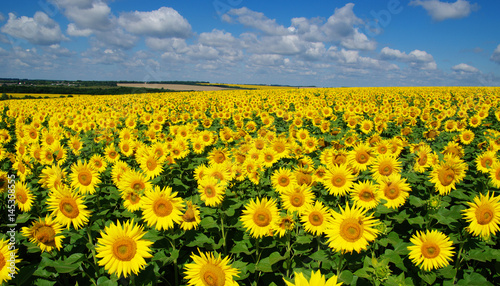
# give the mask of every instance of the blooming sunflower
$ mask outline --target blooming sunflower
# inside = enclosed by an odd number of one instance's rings
[[[394,174],[388,177],[384,177],[380,182],[379,191],[381,195],[381,198],[387,201],[384,205],[389,208],[397,208],[403,205],[408,197],[411,190],[410,185],[406,181],[406,179],[402,178],[400,174]]]
[[[142,201],[143,216],[148,226],[152,226],[155,225],[156,230],[167,230],[174,227],[174,223],[180,224],[182,220],[183,206],[182,199],[177,196],[177,192],[172,192],[171,188],[167,186],[162,189],[158,186],[154,186],[154,189],[146,191]]]
[[[293,190],[297,184],[296,178],[293,174],[291,170],[284,168],[279,168],[273,172],[273,174],[271,177],[271,181],[273,186],[278,193],[282,193],[288,190]]]
[[[372,215],[368,216],[366,214],[366,210],[355,205],[350,208],[348,203],[344,209],[340,208],[341,213],[332,212],[333,219],[325,233],[328,238],[329,247],[337,251],[346,252],[350,252],[355,251],[359,253],[368,247],[369,242],[374,241],[379,231],[373,227],[379,224],[378,220],[374,219]]]
[[[318,272],[311,271],[311,276],[309,280],[300,272],[299,273],[295,272],[294,273],[294,279],[293,283],[288,281],[285,278],[284,280],[287,286],[339,286],[343,284],[343,282],[338,283],[337,281],[338,277],[334,275],[327,280],[326,280],[325,276],[321,274],[320,270],[316,271]]]
[[[163,170],[163,166],[162,165],[163,161],[157,157],[154,153],[151,153],[147,152],[147,153],[137,158],[137,161],[140,165],[141,170],[144,172],[148,179],[151,179],[156,177],[160,175],[160,174]]]
[[[498,160],[496,156],[496,152],[492,151],[487,151],[483,153],[476,157],[475,161],[477,170],[478,170],[483,173],[489,173],[491,169],[492,166],[496,164]]]
[[[102,156],[98,154],[94,154],[90,159],[89,162],[92,167],[98,172],[100,173],[104,171],[106,169],[107,165],[107,163]]]
[[[18,269],[15,265],[20,262],[20,259],[17,259],[16,251],[12,250],[8,240],[0,240],[0,285],[7,281],[12,279],[11,274],[16,274]]]
[[[25,183],[21,181],[17,181],[15,184],[15,197],[17,205],[20,210],[24,212],[28,212],[31,210],[33,203],[34,199],[34,195],[33,195],[28,187]]]
[[[475,236],[480,236],[485,239],[489,238],[491,234],[495,235],[500,229],[499,225],[500,223],[500,196],[494,197],[493,193],[490,197],[489,192],[485,195],[481,194],[475,197],[473,202],[468,202],[469,208],[462,211],[465,220],[469,222],[468,231]]]
[[[460,133],[459,138],[462,144],[469,145],[473,140],[475,136],[474,132],[473,132],[469,130],[464,130]]]
[[[376,181],[380,181],[384,177],[390,176],[392,174],[401,172],[401,163],[392,155],[385,154],[383,155],[378,155],[375,159],[371,167],[372,176]]]
[[[289,213],[281,213],[279,220],[277,223],[276,233],[279,237],[283,237],[287,232],[288,231],[289,232],[293,230],[295,226],[294,215],[288,212]]]
[[[201,285],[212,286],[235,286],[239,284],[234,281],[234,276],[238,277],[239,270],[232,267],[229,263],[229,257],[222,259],[217,253],[215,257],[212,253],[202,253],[201,251],[199,256],[193,253],[190,255],[193,262],[185,265],[185,277],[188,281],[188,285],[203,286]]]
[[[87,162],[81,163],[83,162],[79,161],[72,165],[71,169],[72,173],[70,175],[71,181],[72,179],[71,186],[73,187],[82,194],[88,194],[86,193],[94,194],[96,185],[100,183],[101,181],[98,176],[98,174]]]
[[[353,188],[350,194],[351,198],[357,205],[366,209],[370,209],[375,208],[378,204],[380,200],[380,195],[378,187],[370,181],[363,181],[359,183],[354,183]]]
[[[222,203],[225,195],[225,187],[214,177],[207,176],[198,182],[198,192],[199,190],[201,200],[204,201],[207,206],[217,206]]]
[[[152,183],[148,179],[145,174],[138,171],[133,170],[129,170],[124,172],[122,176],[118,185],[117,186],[119,190],[125,193],[133,191],[140,194],[152,188]]]
[[[183,215],[182,214],[181,228],[184,230],[196,229],[198,225],[201,221],[199,207],[191,202],[192,201],[185,201],[186,207],[186,209]]]
[[[306,231],[318,236],[322,235],[325,231],[332,218],[331,215],[330,209],[321,202],[317,200],[314,204],[310,204],[306,205],[305,210],[301,213],[300,219],[303,224]]]
[[[269,235],[272,235],[274,230],[277,228],[277,224],[280,218],[279,211],[274,198],[269,199],[264,197],[261,201],[258,197],[256,200],[252,199],[245,205],[245,209],[240,219],[248,232],[249,230],[253,237],[258,238]]]
[[[421,173],[425,172],[428,167],[430,167],[430,162],[429,157],[430,157],[432,153],[432,149],[426,144],[421,146],[415,152],[416,155],[415,159],[414,168],[415,171]]]
[[[118,221],[109,226],[105,227],[104,231],[100,231],[101,237],[97,239],[97,244],[96,249],[97,253],[96,257],[100,259],[98,264],[103,267],[111,274],[115,274],[119,277],[122,276],[126,277],[132,272],[137,275],[140,270],[145,268],[146,263],[145,258],[152,258],[150,246],[154,243],[142,238],[146,233],[141,226],[135,224],[133,220],[129,220],[122,224]]]
[[[292,190],[288,190],[282,193],[281,193],[280,197],[283,205],[283,208],[289,211],[294,212],[296,211],[300,214],[305,211],[305,209],[308,205],[313,203],[315,197],[309,186],[305,185],[297,186]]]
[[[490,175],[491,183],[494,187],[499,188],[500,188],[500,162],[496,162],[492,167],[490,171],[489,170]]]
[[[84,203],[84,196],[78,193],[63,184],[62,186],[50,193],[47,202],[49,211],[52,211],[52,216],[54,216],[56,221],[68,229],[72,223],[76,231],[88,222],[88,218],[91,212],[89,211]]]
[[[116,149],[113,143],[106,147],[104,151],[105,153],[105,158],[109,163],[113,163],[117,162],[120,158],[120,154],[119,153]]]
[[[329,193],[338,196],[343,196],[348,192],[352,185],[355,178],[351,171],[347,166],[348,165],[342,164],[344,165],[335,165],[328,169],[327,173],[324,178],[323,185],[328,189]]]
[[[431,174],[430,182],[434,183],[437,191],[442,195],[447,195],[451,190],[456,188],[454,184],[461,182],[464,178],[467,167],[466,163],[459,158],[450,154],[444,155],[444,161],[439,163],[433,167]]]
[[[50,252],[55,248],[59,250],[62,246],[62,240],[65,237],[59,233],[61,233],[62,225],[55,221],[48,215],[44,218],[41,218],[37,221],[32,222],[32,226],[28,227],[23,227],[21,231],[24,236],[28,238],[32,243],[36,243],[43,253],[45,251]]]
[[[363,171],[367,169],[367,166],[371,163],[373,156],[370,154],[373,152],[371,146],[370,148],[369,144],[363,143],[365,144],[358,144],[348,153],[347,160],[349,164],[354,170],[356,172]]]
[[[410,240],[413,245],[408,246],[409,253],[409,257],[415,265],[417,265],[427,271],[444,267],[448,265],[454,252],[452,246],[453,242],[444,234],[436,230],[428,231],[424,232],[426,233],[418,231]]]

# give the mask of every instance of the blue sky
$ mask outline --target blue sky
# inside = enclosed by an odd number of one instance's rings
[[[148,1],[116,0],[18,0],[4,2],[0,8],[0,77],[28,78],[33,79],[166,81],[171,80],[195,80],[212,82],[299,85],[312,85],[326,87],[349,86],[439,86],[447,85],[500,86],[500,1],[437,1],[436,0],[330,1],[319,0],[305,1],[218,0]]]

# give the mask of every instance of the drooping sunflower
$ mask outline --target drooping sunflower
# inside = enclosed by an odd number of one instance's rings
[[[341,213],[332,212],[333,219],[325,233],[328,239],[329,247],[342,253],[355,251],[359,253],[367,248],[370,242],[375,240],[379,231],[373,227],[380,223],[378,220],[373,218],[373,215],[366,216],[366,210],[355,205],[350,208],[348,203],[344,209],[340,208]]]
[[[444,267],[448,265],[454,252],[452,246],[453,242],[443,233],[436,230],[428,231],[425,232],[417,231],[410,240],[413,245],[408,246],[409,253],[409,257],[414,264],[427,271]]]
[[[200,252],[199,256],[193,253],[190,256],[194,263],[189,263],[185,265],[185,277],[188,281],[188,285],[193,286],[235,286],[239,284],[234,281],[234,277],[238,277],[239,270],[232,267],[229,262],[229,257],[223,258],[218,254],[206,253]]]
[[[253,237],[258,238],[265,236],[272,235],[277,226],[280,217],[278,208],[276,204],[276,200],[273,198],[269,199],[266,197],[261,199],[257,198],[254,200],[253,198],[246,204],[241,217],[240,218],[246,230],[250,232]]]
[[[77,230],[87,223],[91,212],[89,211],[84,203],[84,196],[76,192],[65,185],[62,186],[51,192],[47,201],[49,211],[52,211],[52,214],[57,222],[69,229],[71,224]]]
[[[11,245],[9,245],[9,240],[0,240],[0,285],[4,285],[2,284],[13,278],[19,269],[15,265],[21,261],[17,257],[16,250],[11,249]],[[13,260],[12,262],[12,258],[14,258]]]
[[[97,244],[96,249],[97,253],[96,257],[100,259],[98,264],[103,267],[111,274],[115,274],[119,277],[122,276],[126,277],[132,273],[138,274],[140,270],[145,269],[146,263],[145,258],[152,258],[150,246],[154,243],[142,238],[146,233],[141,226],[135,224],[133,220],[129,220],[122,224],[118,220],[117,222],[105,227],[104,231],[100,232],[102,238],[97,238]]]
[[[201,221],[199,207],[191,202],[192,201],[185,201],[186,207],[186,209],[183,215],[182,214],[181,228],[184,230],[196,229],[198,225]]]
[[[485,239],[489,239],[490,235],[495,235],[497,231],[500,231],[500,196],[496,196],[496,197],[488,192],[486,195],[480,194],[480,196],[476,196],[472,202],[468,202],[469,208],[462,211],[464,218],[469,224],[467,228],[468,231],[475,236],[480,236]]]
[[[62,240],[64,237],[61,233],[62,225],[55,221],[48,214],[45,218],[41,218],[37,221],[32,222],[32,226],[28,227],[23,227],[21,231],[23,235],[29,239],[31,243],[36,243],[43,253],[45,251],[50,252],[55,248],[59,250],[62,246]]]
[[[174,223],[181,224],[183,212],[184,207],[181,198],[177,197],[177,192],[172,192],[172,188],[168,187],[168,186],[161,189],[159,186],[154,186],[154,188],[145,192],[143,199],[142,207],[144,219],[149,227],[154,225],[157,230],[167,230],[174,227]]]
[[[460,182],[464,179],[467,168],[466,163],[462,161],[459,157],[454,156],[450,154],[444,155],[444,161],[439,163],[433,167],[431,174],[430,182],[434,183],[437,191],[442,195],[447,195],[451,190],[456,188],[456,184]]]
[[[102,181],[99,178],[98,173],[86,162],[79,161],[70,167],[72,172],[70,175],[71,181],[71,186],[75,188],[79,192],[82,194],[88,194],[86,193],[94,194],[96,185]]]
[[[384,177],[390,176],[392,174],[401,172],[401,162],[397,160],[394,156],[386,154],[382,155],[378,155],[373,162],[371,168],[372,176],[374,180],[379,181]]]
[[[308,205],[313,203],[315,196],[310,187],[306,185],[300,185],[302,186],[297,186],[292,190],[288,190],[280,194],[280,196],[284,209],[291,212],[297,212],[300,214],[305,211],[305,209]]]
[[[326,206],[320,201],[316,201],[314,204],[310,204],[306,205],[305,210],[301,214],[300,219],[303,224],[306,231],[315,235],[318,236],[322,235],[325,231],[332,218],[331,215],[330,209]]]
[[[342,196],[346,194],[352,186],[353,182],[355,178],[351,170],[344,163],[343,165],[335,165],[328,169],[323,181],[323,185],[326,187],[330,194],[338,196]]]
[[[377,185],[370,181],[363,181],[358,183],[354,183],[353,188],[350,194],[352,201],[357,205],[366,209],[371,209],[376,207],[379,203],[380,199],[380,195],[379,190]]]
[[[31,209],[34,201],[34,197],[26,183],[21,181],[17,181],[15,184],[15,199],[18,207],[21,211],[25,212],[29,212]]]
[[[199,190],[201,200],[208,206],[217,206],[222,203],[225,195],[225,186],[218,181],[215,177],[207,176],[198,182],[198,192]]]
[[[294,272],[294,279],[293,283],[288,281],[285,278],[284,280],[287,286],[339,286],[343,284],[343,282],[338,283],[338,278],[335,274],[327,280],[326,280],[325,276],[321,274],[320,270],[317,270],[317,272],[311,271],[311,276],[309,280],[304,276],[302,272]]]
[[[393,208],[397,209],[404,204],[409,196],[411,189],[410,185],[407,183],[405,178],[401,178],[401,174],[393,174],[387,177],[383,177],[379,183],[379,190],[381,197],[387,201],[384,205],[389,208]]]
[[[284,168],[279,168],[273,172],[273,174],[271,177],[271,181],[274,188],[278,193],[282,193],[288,190],[293,190],[297,184],[296,178],[293,174],[291,170]]]

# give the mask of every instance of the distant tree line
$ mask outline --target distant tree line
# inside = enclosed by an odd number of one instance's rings
[[[46,94],[78,94],[101,95],[113,95],[137,93],[150,93],[166,91],[172,91],[172,90],[152,88],[142,88],[128,87],[103,87],[101,86],[87,87],[48,85],[9,85],[3,84],[0,88],[0,93],[23,93]]]

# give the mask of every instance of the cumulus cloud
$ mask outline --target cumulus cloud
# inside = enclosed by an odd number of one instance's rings
[[[500,64],[500,44],[499,44],[494,51],[490,58],[490,60],[498,64]]]
[[[24,16],[18,17],[12,13],[9,13],[9,18],[7,22],[0,30],[2,32],[8,34],[13,37],[24,39],[35,45],[50,45],[59,43],[62,41],[67,39],[62,33],[59,24],[53,20],[46,14],[43,12],[39,11],[35,13],[33,18]]]
[[[118,19],[118,24],[133,34],[149,36],[161,38],[167,37],[188,38],[191,34],[191,26],[186,19],[175,10],[169,7],[161,7],[160,9],[148,12],[142,12],[136,11],[122,14]]]
[[[199,35],[198,40],[199,43],[209,46],[221,46],[234,45],[238,43],[238,40],[230,33],[222,31],[217,29],[214,29],[210,32],[204,32]]]
[[[327,22],[321,27],[321,29],[327,37],[326,41],[338,41],[346,37],[354,35],[356,31],[355,26],[364,22],[354,14],[353,10],[354,4],[352,3],[347,3],[344,7],[340,8],[336,8],[334,14],[328,18]]]
[[[222,19],[227,22],[238,22],[243,25],[249,27],[254,28],[268,35],[284,35],[288,33],[288,30],[284,26],[277,24],[275,19],[270,19],[260,12],[253,11],[245,7],[237,9],[232,9],[223,15]]]
[[[86,37],[90,36],[93,32],[91,29],[81,29],[76,26],[77,25],[73,23],[69,23],[66,31],[69,36]]]
[[[479,71],[478,69],[474,67],[464,63],[460,63],[460,64],[453,66],[451,69],[456,72],[463,73],[479,73]]]
[[[411,67],[419,69],[429,70],[433,70],[437,69],[437,65],[432,55],[424,51],[418,50],[414,50],[407,54],[396,49],[392,49],[388,47],[385,47],[381,50],[380,55],[383,60],[396,60],[396,61],[408,63]]]
[[[76,24],[78,29],[89,29],[101,31],[110,30],[113,26],[113,21],[110,8],[107,4],[100,0],[51,0],[52,3],[59,9],[63,11],[63,13],[68,19]]]
[[[429,0],[425,1],[421,0],[414,0],[409,3],[409,5],[416,6],[420,6],[424,8],[432,18],[433,20],[438,21],[442,21],[448,19],[456,19],[463,18],[469,16],[472,11],[476,11],[480,7],[476,4],[472,4],[465,0],[458,0],[453,3],[446,2],[442,2],[438,0]]]

